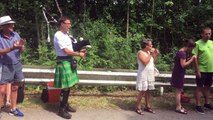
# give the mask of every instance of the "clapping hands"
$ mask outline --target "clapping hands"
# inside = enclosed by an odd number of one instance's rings
[[[197,59],[197,55],[193,55],[191,58],[192,61],[196,61]]]
[[[14,45],[10,48],[10,51],[12,51],[16,49],[19,49],[20,52],[23,52],[24,50],[24,40],[22,38],[20,41],[16,41],[12,44]]]
[[[15,41],[13,45],[13,49],[22,49],[24,46],[24,40],[22,39],[19,41]]]
[[[197,59],[197,55],[193,55],[192,58],[192,59],[196,60],[194,59]]]

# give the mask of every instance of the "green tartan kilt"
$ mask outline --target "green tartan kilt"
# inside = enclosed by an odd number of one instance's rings
[[[57,63],[56,67],[55,72],[54,87],[57,88],[69,88],[73,86],[74,85],[79,82],[79,78],[77,74],[77,70],[76,70],[72,72],[71,68],[70,61],[69,61],[63,60],[65,61],[62,61],[58,63]]]

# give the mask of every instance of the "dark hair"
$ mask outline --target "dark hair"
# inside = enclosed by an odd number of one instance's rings
[[[148,43],[152,41],[153,40],[149,38],[145,38],[143,39],[142,39],[140,44],[142,49],[144,49]]]
[[[64,16],[63,16],[59,18],[58,21],[58,26],[62,25],[60,24],[63,23],[67,20],[70,20],[68,17]]]
[[[194,38],[185,39],[187,38],[183,39],[184,43],[183,44],[184,47],[195,47],[196,45],[197,44],[193,41],[195,41]]]

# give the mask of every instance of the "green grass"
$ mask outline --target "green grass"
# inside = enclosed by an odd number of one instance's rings
[[[137,92],[138,91],[130,90],[122,91],[106,92],[102,92],[95,90],[88,90],[87,92],[83,91],[79,91],[75,90],[76,91],[71,91],[72,96],[70,96],[69,101],[70,104],[78,109],[100,108],[107,109],[119,109],[130,110],[134,110],[136,106]],[[174,92],[168,92],[163,94],[165,95],[162,96],[156,95],[155,91],[153,92],[152,93],[151,104],[153,108],[158,109],[169,109],[173,110],[175,107],[175,105]],[[24,102],[18,105],[20,107],[30,107],[34,108],[38,107],[42,107],[46,109],[57,109],[59,105],[59,103],[43,103],[40,99],[40,92],[36,92],[32,94],[30,94],[26,91]],[[185,93],[192,98],[190,103],[183,103],[183,106],[187,109],[193,109],[195,101],[194,101],[192,92],[194,91],[190,91]],[[142,99],[143,103],[142,107],[143,105],[144,107],[144,99]],[[211,95],[211,99],[213,99],[212,97]]]

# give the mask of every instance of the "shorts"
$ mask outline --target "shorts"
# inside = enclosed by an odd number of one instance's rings
[[[196,83],[198,87],[202,87],[206,86],[207,87],[211,87],[212,85],[212,80],[213,82],[212,78],[213,80],[212,76],[213,78],[213,73],[212,72],[210,73],[205,72],[201,72],[201,77],[199,80],[196,76]]]
[[[16,64],[0,64],[0,84],[4,84],[11,83],[19,82],[23,80],[24,80],[24,76],[22,70],[22,65],[20,62]]]

